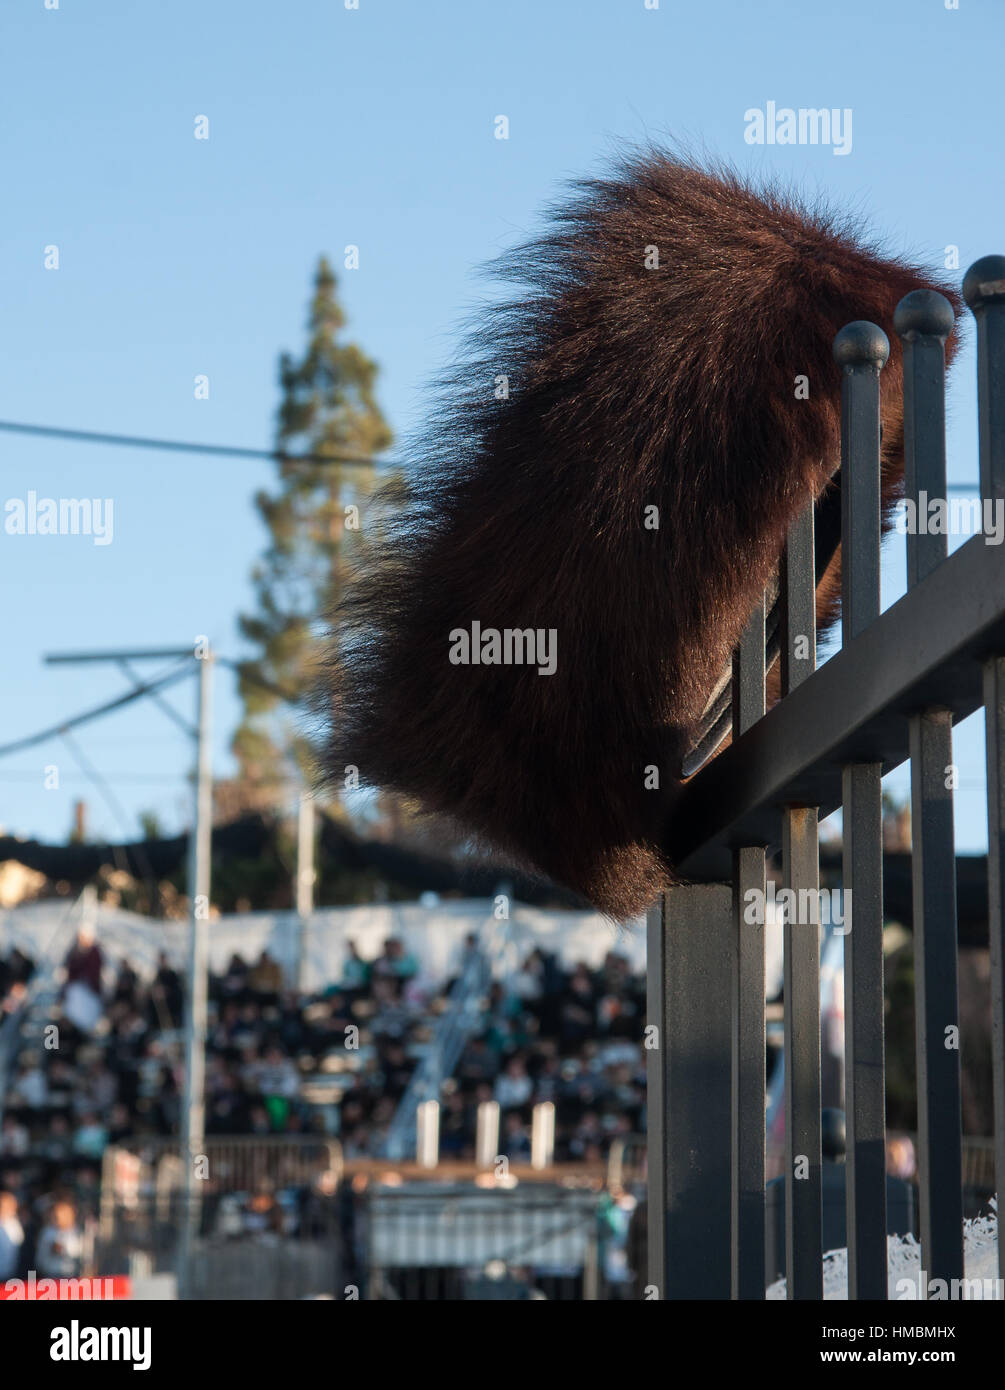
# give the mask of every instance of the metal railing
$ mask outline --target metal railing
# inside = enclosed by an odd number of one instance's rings
[[[626,1232],[603,1220],[604,1202],[596,1191],[570,1189],[556,1184],[493,1190],[472,1185],[429,1181],[398,1188],[374,1188],[365,1194],[367,1245],[365,1298],[377,1301],[508,1300],[589,1301],[608,1298],[631,1288],[631,1272],[625,1260],[614,1257],[624,1248]]]
[[[659,1046],[649,1051],[649,1279],[662,1297],[763,1299],[765,1222],[764,932],[743,908],[766,889],[766,851],[781,845],[784,885],[811,904],[819,889],[818,820],[843,807],[843,890],[854,912],[844,936],[845,1017],[846,1203],[850,1298],[887,1297],[881,777],[911,758],[921,1264],[932,1280],[963,1277],[962,1152],[952,758],[952,725],[984,706],[986,720],[996,1173],[999,1193],[1005,1185],[1005,955],[1001,907],[1005,874],[1005,555],[977,534],[948,556],[945,529],[917,527],[907,532],[907,593],[880,613],[880,377],[890,345],[877,325],[856,322],[838,333],[833,350],[843,373],[840,485],[842,518],[842,649],[817,669],[813,503],[791,528],[777,591],[781,614],[781,700],[765,714],[765,603],[753,614],[733,660],[733,743],[689,782],[668,854],[691,882],[667,892],[649,915],[649,1024],[659,1028]],[[792,914],[785,926],[785,1219],[788,1298],[821,1299],[820,927]],[[954,321],[950,303],[933,291],[917,291],[900,302],[893,322],[903,348],[905,497],[918,508],[946,496],[944,391],[945,343]],[[1005,257],[990,256],[971,266],[962,288],[976,321],[981,502],[1005,500]]]
[[[340,1225],[339,1186],[342,1169],[341,1146],[323,1137],[283,1136],[209,1136],[197,1163],[198,1205],[188,1213],[181,1151],[177,1139],[151,1139],[108,1149],[103,1160],[100,1215],[93,1257],[95,1267],[105,1273],[181,1276],[190,1297],[202,1299],[290,1299],[317,1296],[336,1297],[344,1274],[346,1245]],[[193,1227],[184,1270],[179,1270],[179,1236],[186,1223]]]

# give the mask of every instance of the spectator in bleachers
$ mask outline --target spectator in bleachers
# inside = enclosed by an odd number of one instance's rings
[[[403,985],[418,973],[418,963],[415,957],[405,952],[402,942],[398,939],[389,937],[385,942],[381,954],[371,965],[371,976],[378,980],[389,980],[395,982],[399,992]]]
[[[83,1238],[77,1224],[76,1212],[72,1203],[64,1198],[53,1203],[49,1218],[39,1235],[35,1256],[37,1272],[44,1278],[71,1278],[80,1276],[83,1252]]]
[[[358,946],[355,940],[346,940],[347,953],[342,972],[341,987],[348,991],[363,993],[366,989],[370,979],[371,968],[369,963],[363,960],[360,955]]]
[[[54,1164],[65,1164],[69,1162],[72,1152],[72,1136],[66,1115],[61,1112],[54,1112],[49,1122],[48,1132],[38,1145],[38,1151],[42,1157]]]
[[[452,976],[417,991],[418,963],[392,938],[372,966],[354,949],[339,981],[312,995],[285,988],[276,962],[264,951],[252,969],[236,954],[210,982],[206,1074],[206,1127],[212,1135],[337,1134],[347,1158],[379,1156],[394,1114],[445,1001]],[[616,1135],[639,1130],[643,1124],[645,1071],[641,1039],[645,1002],[644,981],[613,951],[597,972],[578,962],[566,972],[553,954],[533,949],[510,978],[495,981],[481,1002],[480,1022],[465,1044],[454,1078],[444,1087],[440,1137],[443,1153],[463,1159],[474,1155],[477,1106],[497,1098],[503,1110],[500,1148],[517,1162],[528,1159],[530,1107],[546,1099],[556,1106],[556,1159],[598,1160]],[[21,1201],[21,1210],[45,1219],[44,1196],[60,1188],[72,1193],[82,1220],[96,1216],[98,1164],[107,1145],[177,1134],[184,1062],[178,1022],[183,1010],[180,980],[167,957],[160,956],[154,977],[141,977],[129,962],[119,962],[105,992],[97,1029],[86,1035],[58,1013],[59,1049],[23,1046],[10,1075],[6,1121],[0,1133],[0,1177]],[[102,989],[90,966],[90,946],[77,944],[79,973]],[[27,967],[15,960],[13,972],[21,976]],[[12,977],[9,954],[3,979]]]
[[[79,1030],[90,1034],[101,1016],[101,1003],[103,955],[96,941],[93,925],[86,923],[79,928],[76,940],[64,960],[65,981],[61,995],[64,1013]]]
[[[0,1022],[17,1007],[24,995],[25,989],[34,972],[35,962],[15,946],[6,957],[0,955]]]
[[[21,1253],[25,1238],[25,1234],[18,1213],[18,1202],[14,1193],[4,1190],[0,1192],[0,1282],[18,1276],[21,1269]]]
[[[464,1095],[454,1087],[447,1092],[441,1107],[440,1126],[440,1152],[444,1157],[461,1158],[474,1142],[474,1134],[472,1126],[472,1117],[466,1105]]]
[[[49,1090],[46,1074],[39,1060],[31,1054],[17,1078],[17,1097],[20,1103],[33,1111],[44,1109],[49,1105]]]
[[[108,1142],[108,1132],[100,1122],[97,1113],[89,1112],[83,1116],[73,1136],[72,1150],[75,1155],[86,1158],[101,1159]]]
[[[497,1055],[489,1049],[486,1039],[482,1036],[474,1036],[468,1043],[462,1055],[457,1071],[458,1077],[464,1085],[471,1086],[486,1081],[493,1081],[498,1072],[499,1068]]]
[[[14,1114],[9,1113],[4,1116],[0,1132],[0,1157],[7,1158],[20,1158],[28,1153],[30,1142],[30,1135],[28,1130],[17,1118]]]
[[[276,1003],[282,988],[282,972],[278,963],[263,949],[258,960],[248,976],[248,986],[262,1003]]]
[[[504,1118],[500,1143],[502,1154],[513,1162],[526,1163],[531,1159],[531,1144],[526,1125],[518,1111],[511,1111]]]
[[[171,967],[166,955],[162,950],[159,954],[157,971],[150,992],[150,1002],[153,1015],[151,1022],[155,1020],[160,1027],[168,1029],[181,1027],[183,1022],[184,996],[181,975]]]
[[[495,1085],[495,1098],[503,1110],[523,1106],[529,1102],[534,1092],[534,1085],[527,1073],[523,1058],[515,1055],[506,1064],[504,1071],[498,1078]]]

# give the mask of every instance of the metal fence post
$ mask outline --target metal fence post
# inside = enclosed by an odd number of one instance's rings
[[[952,782],[952,713],[947,709],[927,708],[910,716],[912,804],[912,857],[920,1194],[921,1264],[929,1279],[957,1279],[963,1276],[961,1116],[955,855]],[[920,525],[929,498],[946,499],[944,387],[944,344],[955,322],[951,304],[935,291],[917,291],[903,298],[895,311],[894,324],[904,346],[905,431],[905,478],[907,499],[916,505],[916,524],[907,533],[907,587],[921,583],[945,560],[948,549],[945,531]]]
[[[765,855],[764,846],[744,846],[733,851],[732,1029],[732,1213],[731,1290],[733,1299],[764,1299],[765,1195],[765,957],[764,953]],[[765,714],[765,599],[761,596],[733,659],[733,733],[741,735]],[[750,895],[759,896],[759,911],[747,912]]]
[[[784,886],[792,894],[784,923],[785,1077],[785,1222],[787,1297],[791,1299],[822,1299],[822,1192],[819,975],[820,971],[819,913],[810,912],[811,921],[803,922],[795,906],[806,892],[819,898],[818,815],[817,807],[787,807],[783,819]]]
[[[649,1002],[647,1026],[659,1029],[655,1048],[649,1042],[649,1281],[664,1299],[729,1299],[731,1288],[731,980],[722,963],[728,960],[734,927],[731,885],[681,885],[664,894],[649,915]]]
[[[822,1194],[820,1101],[819,912],[811,912],[812,922],[799,924],[798,912],[788,908],[784,927],[785,1209],[787,1295],[790,1300],[822,1298]],[[782,570],[784,587],[782,656],[782,694],[788,695],[814,672],[816,653],[814,512],[809,504],[790,528]],[[793,891],[796,903],[807,890],[816,898],[819,890],[818,839],[818,808],[788,805],[783,812],[783,866],[785,887]]]
[[[842,775],[843,841],[845,1023],[846,1215],[849,1299],[884,1300],[887,1296],[884,1006],[882,847],[882,760],[845,765]],[[850,645],[880,614],[880,374],[889,356],[889,341],[877,325],[858,321],[845,327],[835,338],[833,355],[842,369],[842,642]]]
[[[989,933],[991,973],[992,1043],[995,1143],[995,1172],[999,1202],[1005,1190],[1005,914],[1002,907],[1005,894],[1005,655],[997,654],[986,662],[984,672],[988,814]],[[981,258],[970,267],[963,280],[963,295],[975,318],[977,329],[977,356],[980,489],[982,504],[1005,498],[1005,256],[994,255]],[[998,1239],[999,1274],[1005,1279],[1005,1240]]]

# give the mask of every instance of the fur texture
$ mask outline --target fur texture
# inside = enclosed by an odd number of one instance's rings
[[[554,212],[550,234],[506,258],[501,274],[530,287],[517,301],[489,311],[464,364],[446,381],[439,421],[425,442],[407,504],[391,517],[338,615],[326,697],[331,732],[326,767],[334,780],[353,764],[367,783],[396,790],[454,818],[480,840],[570,887],[615,919],[640,913],[674,874],[661,849],[679,791],[681,759],[758,595],[777,568],[788,527],[800,508],[823,494],[839,463],[840,373],[832,358],[832,338],[849,321],[865,318],[885,328],[892,354],[882,375],[883,491],[887,505],[896,495],[903,467],[900,347],[891,322],[896,303],[911,290],[936,287],[960,309],[956,292],[915,266],[879,255],[851,225],[774,189],[756,191],[732,171],[650,152],[624,162],[610,178],[580,183],[571,202]],[[452,665],[449,635],[476,622],[495,629],[555,629],[558,670],[541,676],[534,665]],[[837,616],[839,555],[817,590],[821,627]],[[646,768],[659,767],[661,790],[646,790]],[[809,400],[795,399],[795,377],[809,378]],[[509,379],[509,399],[493,395],[502,373]],[[658,507],[659,529],[645,526],[651,507]],[[645,267],[651,247],[658,248],[659,268]]]

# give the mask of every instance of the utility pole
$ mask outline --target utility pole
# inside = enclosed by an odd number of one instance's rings
[[[296,980],[297,988],[302,991],[306,988],[307,947],[308,929],[314,906],[314,888],[316,877],[314,861],[315,853],[315,804],[310,792],[303,792],[300,797],[298,811],[297,844],[296,910],[298,918],[298,938]]]
[[[201,1196],[194,1165],[204,1146],[204,1090],[206,1025],[208,986],[208,930],[211,881],[212,784],[211,755],[211,704],[214,655],[206,638],[199,638],[193,648],[55,654],[44,657],[47,664],[72,664],[110,662],[118,665],[138,690],[143,686],[130,667],[132,662],[146,660],[195,659],[198,672],[197,717],[194,727],[152,691],[149,696],[193,739],[196,747],[193,818],[189,844],[188,887],[190,907],[185,1026],[185,1074],[181,1129],[181,1153],[184,1203],[179,1234],[177,1269],[179,1298],[184,1298],[191,1290],[192,1242],[199,1223]]]
[[[199,665],[193,826],[189,842],[188,886],[189,904],[188,979],[185,1033],[185,1077],[181,1129],[181,1156],[184,1174],[182,1224],[178,1266],[179,1298],[190,1296],[192,1242],[200,1224],[201,1194],[196,1176],[196,1162],[203,1152],[205,1129],[205,1057],[208,981],[208,934],[211,876],[212,783],[210,739],[213,655],[207,644],[196,652]]]

